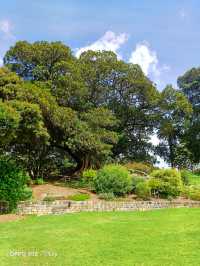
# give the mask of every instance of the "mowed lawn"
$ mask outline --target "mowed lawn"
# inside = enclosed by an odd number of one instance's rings
[[[142,212],[120,212],[98,213],[80,213],[55,216],[28,217],[23,220],[4,223],[0,223],[0,266],[8,265],[12,266],[17,265],[39,266],[50,265],[63,266],[67,265],[71,266],[75,265],[80,266],[111,265],[115,266],[150,265],[200,265],[200,209],[167,209],[161,210]]]

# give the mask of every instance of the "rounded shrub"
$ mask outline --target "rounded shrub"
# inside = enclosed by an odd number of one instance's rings
[[[161,169],[159,170],[154,170],[151,174],[153,180],[150,180],[149,183],[151,190],[153,190],[157,192],[159,196],[164,197],[162,198],[175,197],[179,196],[183,188],[183,185],[180,172],[175,169]]]
[[[21,200],[25,200],[26,199],[32,195],[31,191],[27,188],[26,184],[29,178],[28,177],[20,168],[16,166],[16,165],[13,161],[9,160],[6,158],[0,158],[0,201],[8,201],[10,210],[14,209],[17,205],[17,202]]]
[[[34,182],[35,185],[43,185],[45,183],[43,179],[44,178],[37,178]]]
[[[115,198],[115,194],[114,196],[113,192],[108,192],[110,193],[100,193],[99,196],[100,199],[106,200],[110,201],[108,200],[114,200]]]
[[[97,171],[93,169],[86,169],[88,170],[84,170],[82,174],[82,177],[85,182],[90,182],[96,177],[97,173]]]
[[[125,194],[131,191],[132,187],[132,179],[127,169],[124,166],[112,164],[111,165],[107,165],[105,166],[97,172],[97,176],[95,177],[93,181],[95,190],[98,194],[103,193],[112,193],[116,196],[126,195]]]
[[[145,181],[144,177],[140,176],[137,176],[133,175],[132,178],[132,192],[135,193],[136,191],[136,187],[138,183],[145,182]]]
[[[151,196],[151,189],[148,183],[149,182],[139,182],[136,186],[136,191],[135,191],[137,196],[140,198],[145,199],[143,200],[148,200]]]
[[[193,185],[188,187],[187,187],[185,191],[185,196],[190,199],[193,200],[195,200],[200,201],[200,185]]]

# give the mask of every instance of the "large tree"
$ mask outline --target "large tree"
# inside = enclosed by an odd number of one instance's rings
[[[192,112],[192,107],[183,93],[179,92],[170,85],[169,85],[161,92],[160,103],[159,101],[160,114],[158,131],[158,135],[161,141],[161,142],[157,148],[158,154],[164,158],[173,167],[177,166],[176,163],[177,151],[180,150],[180,142],[181,142],[186,130],[186,127]]]
[[[187,71],[184,75],[179,77],[178,80],[178,85],[181,91],[184,93],[191,103],[193,107],[193,115],[188,126],[188,129],[185,135],[185,141],[187,144],[188,149],[189,149],[193,156],[193,160],[197,165],[200,161],[200,68],[192,68],[191,70]]]

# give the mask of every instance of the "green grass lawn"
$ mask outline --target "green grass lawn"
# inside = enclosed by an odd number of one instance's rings
[[[98,213],[84,213],[70,214],[59,216],[44,216],[38,217],[32,216],[20,221],[10,222],[0,224],[0,266],[6,265],[13,266],[17,265],[38,266],[52,265],[61,266],[93,266],[97,265],[102,266],[125,266],[142,265],[140,266],[167,265],[200,265],[200,209],[167,209],[145,212],[120,212]],[[26,256],[16,256],[15,251],[19,252],[23,251]],[[37,252],[35,257],[27,252]]]

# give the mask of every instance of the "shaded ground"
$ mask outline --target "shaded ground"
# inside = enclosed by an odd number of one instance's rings
[[[33,191],[33,198],[37,200],[42,200],[46,197],[66,198],[71,195],[73,195],[79,193],[86,193],[90,194],[91,200],[97,199],[97,198],[96,194],[92,193],[85,189],[78,189],[67,187],[58,186],[53,184],[46,184],[42,185],[37,185],[32,187]]]

